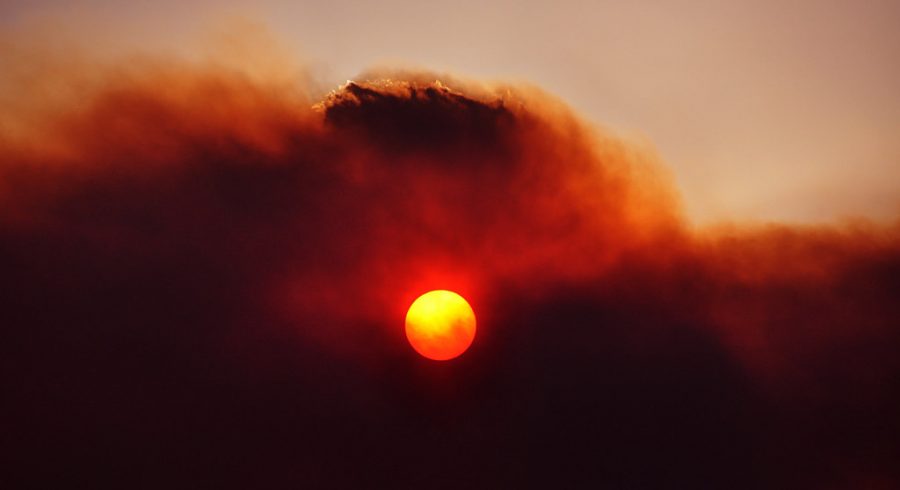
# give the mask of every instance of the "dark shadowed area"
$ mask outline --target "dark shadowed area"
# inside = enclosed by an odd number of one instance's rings
[[[588,126],[558,102],[534,89],[435,82],[431,75],[350,83],[317,102],[296,87],[219,68],[171,62],[95,69],[94,81],[49,104],[17,85],[19,105],[0,119],[0,310],[5,454],[7,488],[372,488],[385,487],[460,488],[896,488],[900,482],[900,228],[854,222],[830,227],[740,226],[695,230],[685,222],[673,184],[649,151]],[[404,310],[422,291],[452,288],[470,301],[480,322],[472,349],[452,362],[419,358],[402,335]]]

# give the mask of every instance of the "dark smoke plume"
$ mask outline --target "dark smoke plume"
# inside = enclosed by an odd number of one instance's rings
[[[146,61],[110,67],[92,66],[81,77],[14,59],[3,82],[6,113],[0,119],[0,319],[3,331],[4,442],[14,488],[83,487],[432,487],[797,488],[893,488],[900,485],[900,228],[857,223],[829,227],[743,226],[698,231],[687,224],[669,176],[650,152],[586,124],[563,105],[534,89],[437,82],[428,74],[353,82],[317,101],[293,81],[259,78],[224,67]],[[479,335],[471,350],[451,364],[421,360],[404,342],[401,319],[415,295],[436,288],[454,289],[470,299],[479,317]]]

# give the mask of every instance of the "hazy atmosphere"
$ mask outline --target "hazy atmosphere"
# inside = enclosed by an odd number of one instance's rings
[[[0,322],[3,468],[0,489],[337,488],[900,489],[900,98],[898,4],[846,2],[647,3],[419,2],[33,2],[0,5]]]
[[[488,80],[527,81],[563,98],[591,121],[654,145],[677,179],[688,214],[698,223],[738,220],[824,222],[850,217],[892,221],[900,210],[900,98],[895,95],[900,82],[900,1],[705,2],[684,0],[651,2],[533,1],[458,2],[384,1],[137,1],[38,1],[6,2],[0,7],[0,22],[7,27],[43,30],[59,38],[75,37],[95,53],[131,54],[136,50],[194,54],[238,25],[255,23],[284,48],[282,54],[307,65],[327,91],[376,65],[411,66]]]

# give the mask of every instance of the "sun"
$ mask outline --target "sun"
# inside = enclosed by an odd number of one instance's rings
[[[474,312],[468,302],[457,293],[445,290],[433,290],[418,297],[411,305],[406,316],[405,328],[407,339],[415,350],[424,357],[434,360],[447,360],[455,358],[465,352],[473,342],[476,330],[476,320]]]

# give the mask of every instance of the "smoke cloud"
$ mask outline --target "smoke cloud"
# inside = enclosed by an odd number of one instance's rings
[[[558,101],[532,87],[474,84],[426,73],[371,74],[319,98],[305,76],[262,76],[227,65],[144,59],[110,65],[19,55],[5,61],[0,124],[0,320],[3,332],[3,381],[9,424],[5,432],[21,487],[66,483],[157,488],[162,485],[246,487],[420,485],[481,487],[540,484],[566,487],[589,482],[618,487],[761,487],[888,488],[900,484],[900,360],[900,227],[856,222],[824,227],[733,225],[697,230],[684,218],[674,184],[652,150],[590,125]],[[451,364],[418,359],[402,335],[404,310],[419,293],[444,287],[469,298],[479,318],[479,334],[471,350]]]

